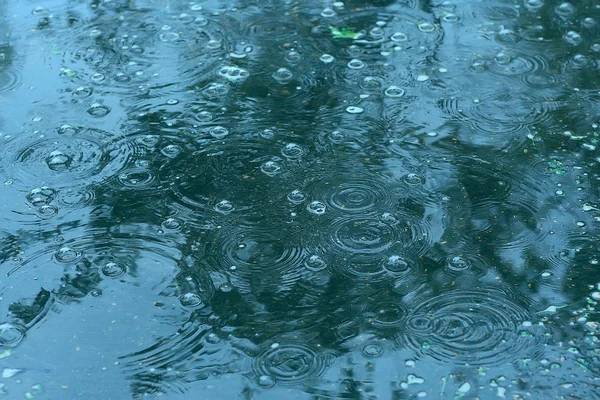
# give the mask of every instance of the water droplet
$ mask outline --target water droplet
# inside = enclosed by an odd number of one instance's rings
[[[326,64],[333,62],[336,59],[331,55],[327,54],[323,54],[322,56],[321,54],[320,61],[321,61]]]
[[[368,358],[373,358],[381,356],[384,352],[384,350],[382,346],[378,344],[368,344],[363,347],[361,351],[364,356]]]
[[[282,155],[285,157],[290,160],[295,160],[299,159],[303,156],[304,152],[303,148],[300,146],[294,143],[288,143],[281,151]]]
[[[356,106],[348,106],[345,111],[351,114],[359,114],[364,112],[364,108]]]
[[[461,256],[453,256],[448,259],[447,264],[447,268],[453,271],[460,272],[458,271],[463,271],[469,269],[471,265],[470,264],[469,260],[464,258]]]
[[[168,145],[161,150],[161,153],[166,156],[170,158],[174,158],[178,156],[182,151],[182,150],[181,146],[170,144],[172,145]]]
[[[73,92],[73,96],[81,98],[85,98],[91,96],[93,92],[93,89],[89,87],[77,87]]]
[[[425,22],[418,24],[418,26],[419,30],[423,32],[428,33],[434,32],[436,28],[435,27],[433,24],[426,22]]]
[[[90,105],[90,108],[87,109],[87,113],[91,115],[91,116],[98,117],[98,118],[103,117],[109,114],[111,110],[110,109],[110,108],[104,105],[97,103]]]
[[[242,68],[234,66],[224,66],[219,70],[218,75],[226,79],[230,82],[238,82],[246,80],[250,75],[248,71]]]
[[[178,230],[182,227],[182,222],[179,220],[175,218],[168,218],[164,221],[163,221],[161,225],[164,229],[169,230]]]
[[[201,298],[197,294],[193,293],[185,293],[180,296],[179,299],[181,305],[187,308],[197,308],[202,306],[203,302]]]
[[[395,42],[403,42],[408,40],[408,36],[404,33],[400,32],[395,32],[391,37],[390,39]]]
[[[290,82],[293,76],[293,74],[289,69],[285,68],[280,68],[272,75],[275,80],[281,84],[286,84]]]
[[[287,197],[288,201],[289,201],[294,204],[299,204],[305,201],[306,197],[300,190],[293,190],[293,191],[289,193]]]
[[[77,250],[70,247],[63,247],[56,251],[54,256],[55,256],[56,261],[63,263],[71,263],[79,260],[82,254],[81,252]]]
[[[261,375],[258,379],[257,383],[262,387],[265,388],[269,388],[274,386],[276,382],[273,378],[267,375]]]
[[[352,69],[361,69],[365,67],[365,63],[362,61],[357,59],[353,59],[347,63],[348,67]]]
[[[321,16],[325,18],[331,18],[335,16],[336,16],[336,12],[332,9],[328,7],[321,12]]]
[[[311,255],[306,259],[305,263],[305,267],[308,269],[312,271],[320,271],[326,268],[328,266],[327,265],[323,259],[317,255]]]
[[[222,126],[215,126],[209,129],[209,133],[213,138],[218,139],[220,140],[225,138],[229,134],[229,130],[226,128]]]
[[[172,42],[178,40],[180,35],[176,32],[168,31],[167,32],[163,32],[159,34],[159,39],[164,42]]]
[[[326,205],[323,203],[319,201],[313,201],[307,206],[307,210],[311,213],[317,215],[321,215],[325,213],[326,209]]]
[[[260,170],[265,174],[269,176],[274,176],[281,172],[281,167],[277,162],[273,161],[267,161],[260,166]]]
[[[271,139],[275,137],[275,132],[273,129],[269,129],[267,128],[260,132],[260,136],[265,139]]]
[[[382,266],[388,271],[394,273],[399,273],[408,271],[410,268],[408,262],[401,257],[397,255],[393,255],[383,260]]]
[[[405,92],[405,90],[397,86],[389,86],[384,92],[385,95],[389,97],[395,98],[404,96]]]
[[[229,201],[227,200],[220,200],[214,207],[215,211],[222,214],[228,214],[232,212],[235,208],[233,204]]]
[[[424,183],[426,179],[422,176],[418,174],[414,173],[408,173],[404,178],[404,182],[410,185],[420,185]]]
[[[107,277],[114,278],[121,276],[127,271],[126,267],[117,263],[113,262],[108,262],[100,268],[100,272]]]
[[[60,171],[68,169],[72,159],[60,151],[56,150],[51,152],[49,156],[46,158],[46,162],[49,168],[55,171]]]

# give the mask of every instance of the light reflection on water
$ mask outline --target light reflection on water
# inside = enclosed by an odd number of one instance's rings
[[[589,1],[580,3],[530,1],[481,3],[436,1],[263,2],[96,1],[89,3],[45,3],[35,6],[8,1],[0,5],[0,99],[4,113],[0,114],[1,264],[6,277],[1,281],[0,355],[6,380],[2,389],[12,396],[68,398],[238,398],[497,398],[596,398],[600,284],[598,172],[599,8]]]

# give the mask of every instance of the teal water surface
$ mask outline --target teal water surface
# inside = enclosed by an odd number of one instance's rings
[[[569,3],[549,0],[431,1],[180,1],[150,0],[32,1],[0,0],[0,393],[10,399],[461,399],[600,399],[600,167],[600,4],[590,0]]]

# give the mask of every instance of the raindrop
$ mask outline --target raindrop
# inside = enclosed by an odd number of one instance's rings
[[[218,75],[226,79],[230,82],[238,82],[247,79],[250,75],[248,71],[242,68],[237,67],[233,66],[225,66],[220,69]]]
[[[307,210],[311,213],[317,215],[321,215],[325,213],[326,209],[326,205],[323,203],[319,201],[313,201],[307,206]]]
[[[18,345],[24,337],[25,333],[24,329],[19,326],[15,325],[11,323],[6,322],[0,324],[0,347],[14,347]]]
[[[325,18],[331,18],[335,16],[336,16],[336,12],[332,9],[330,8],[326,8],[321,12],[321,16]]]
[[[265,174],[269,176],[274,176],[281,172],[281,167],[277,162],[273,161],[267,161],[260,166],[260,170]]]
[[[73,92],[73,96],[81,98],[85,98],[91,96],[92,92],[93,94],[93,89],[89,87],[77,87]]]
[[[59,171],[63,170],[68,169],[71,162],[71,158],[60,151],[57,150],[50,153],[49,157],[46,158],[46,162],[49,168],[55,171]]]
[[[215,126],[209,129],[209,133],[213,138],[218,139],[223,139],[229,134],[229,130],[226,128],[222,126]]]
[[[418,24],[418,26],[419,30],[423,32],[430,33],[435,31],[435,27],[433,24],[426,22],[425,22]]]
[[[333,62],[335,60],[333,56],[328,54],[323,54],[322,56],[321,54],[320,61],[321,61],[326,64]]]
[[[356,106],[349,106],[346,108],[346,112],[347,112],[350,114],[359,114],[364,112],[364,108]]]
[[[174,158],[178,156],[182,151],[182,150],[181,146],[170,144],[172,145],[168,145],[161,150],[161,153],[166,156],[170,158]]]
[[[408,40],[408,36],[404,33],[400,32],[396,32],[391,36],[391,40],[395,42],[401,42],[406,41]]]
[[[404,182],[410,185],[419,185],[424,183],[426,179],[422,176],[418,174],[414,173],[408,173],[404,178]]]
[[[182,222],[179,220],[175,218],[168,218],[164,221],[163,221],[161,225],[164,229],[169,230],[178,230],[182,227]]]
[[[273,75],[274,79],[281,84],[285,84],[290,82],[293,76],[293,74],[289,69],[285,68],[279,68]]]
[[[230,201],[226,200],[222,200],[217,203],[216,203],[214,207],[215,211],[222,214],[228,214],[235,210],[234,206]]]
[[[197,308],[202,306],[203,302],[201,298],[197,294],[193,293],[185,293],[180,296],[179,299],[181,305],[187,308]]]
[[[114,262],[109,262],[105,264],[100,268],[100,272],[104,275],[111,278],[115,278],[121,276],[126,273],[126,269],[124,266]]]
[[[328,266],[327,265],[323,259],[317,255],[312,255],[307,258],[305,262],[305,266],[308,270],[315,271],[320,271],[326,268]]]
[[[289,160],[295,160],[299,159],[303,156],[304,152],[303,148],[300,146],[294,143],[288,143],[281,151],[282,155],[285,157]]]
[[[395,273],[405,272],[409,270],[410,266],[409,266],[408,262],[401,257],[397,255],[393,255],[385,259],[384,259],[382,264],[383,268],[390,272]]]
[[[94,103],[96,104],[92,104],[87,110],[87,113],[95,117],[103,117],[110,113],[110,108],[104,105],[98,103]]]
[[[401,88],[397,86],[389,86],[384,92],[385,95],[389,97],[395,98],[404,96],[405,92],[404,89]]]
[[[170,42],[175,41],[179,39],[179,35],[177,32],[167,31],[168,32],[163,32],[159,35],[159,39],[164,42]]]
[[[299,204],[305,201],[306,197],[300,190],[293,190],[293,191],[289,193],[287,197],[288,201],[289,201],[294,204]]]
[[[63,247],[55,252],[55,257],[56,261],[63,263],[71,263],[77,261],[81,257],[82,253],[79,251],[70,247]]]
[[[353,59],[347,63],[348,67],[352,69],[361,69],[365,67],[365,63],[362,61],[357,59]]]

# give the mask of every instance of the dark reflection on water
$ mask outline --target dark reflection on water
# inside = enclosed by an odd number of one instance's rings
[[[313,398],[598,398],[599,386],[600,216],[598,154],[600,95],[600,8],[592,0],[575,3],[530,0],[484,2],[450,1],[246,2],[113,1],[28,3],[5,1],[0,4],[0,117],[1,283],[0,358],[4,381],[0,389],[12,398]]]

